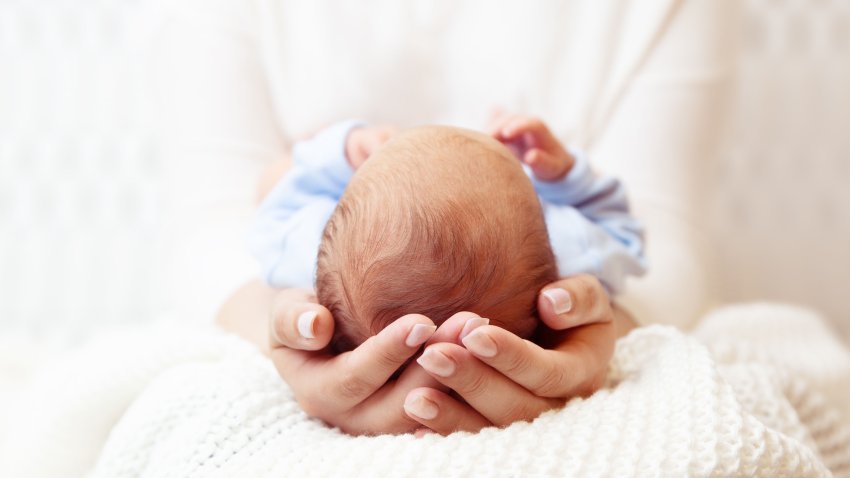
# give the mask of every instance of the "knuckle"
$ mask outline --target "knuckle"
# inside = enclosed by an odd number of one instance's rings
[[[582,297],[587,297],[593,295],[595,291],[595,288],[593,283],[593,279],[585,275],[578,277],[579,280],[576,283],[577,293]]]
[[[555,401],[548,399],[534,397],[522,400],[514,400],[507,404],[493,417],[494,423],[500,426],[505,426],[518,421],[529,421],[533,420],[543,413],[553,408],[560,401]]]
[[[407,360],[408,356],[399,352],[396,348],[390,349],[386,349],[376,348],[374,358],[375,362],[380,368],[389,370],[398,368],[403,363]]]
[[[489,383],[484,373],[473,373],[468,375],[461,380],[461,385],[459,385],[457,391],[467,399],[484,396],[486,394]]]
[[[592,275],[586,274],[582,277],[584,281],[587,285],[589,292],[595,294],[604,294],[605,290],[602,285],[599,279]]]
[[[565,387],[568,381],[568,375],[564,368],[556,366],[551,366],[542,376],[540,381],[535,390],[535,392],[538,396],[545,397],[556,397],[563,396]]]
[[[500,369],[505,374],[510,376],[523,375],[528,371],[531,365],[530,362],[531,360],[527,352],[527,348],[522,348],[522,349],[511,355]]]
[[[533,411],[531,405],[522,400],[518,400],[510,403],[496,419],[500,425],[506,425],[518,421],[529,421],[537,417],[544,410],[539,410]]]
[[[602,388],[605,384],[606,376],[603,372],[599,374],[595,374],[589,381],[585,389],[582,394],[582,396],[588,396],[594,393]]]
[[[336,391],[340,398],[348,400],[356,400],[369,394],[371,389],[370,384],[354,371],[349,371],[343,372],[343,373],[336,385]]]

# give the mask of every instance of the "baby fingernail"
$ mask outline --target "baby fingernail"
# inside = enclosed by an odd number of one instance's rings
[[[426,370],[434,374],[444,377],[450,377],[455,371],[455,364],[450,358],[443,354],[430,348],[426,348],[425,352],[416,361]]]
[[[552,288],[554,289],[549,289],[542,292],[543,296],[551,303],[556,314],[561,314],[569,312],[572,308],[572,300],[570,294],[566,290],[558,288]]]
[[[466,321],[459,335],[459,339],[462,340],[470,333],[475,329],[481,326],[489,324],[490,320],[486,318],[476,317]]]
[[[465,347],[472,352],[477,355],[488,358],[493,357],[497,354],[498,350],[497,346],[494,340],[481,331],[475,331],[465,337],[462,341]]]
[[[311,339],[315,338],[314,328],[317,317],[316,311],[306,311],[299,315],[297,319],[297,328],[300,335],[304,338]]]
[[[416,347],[424,343],[431,337],[436,330],[436,325],[415,324],[411,329],[406,338],[405,344],[410,347]]]

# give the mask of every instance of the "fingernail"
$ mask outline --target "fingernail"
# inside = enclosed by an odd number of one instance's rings
[[[419,324],[415,324],[411,329],[405,340],[405,344],[410,347],[416,347],[427,341],[433,334],[437,328],[435,325]]]
[[[453,361],[444,354],[430,348],[426,348],[425,352],[416,361],[426,370],[442,377],[450,377],[455,371],[455,365]]]
[[[300,335],[304,338],[311,339],[315,338],[314,328],[317,317],[317,312],[312,310],[306,311],[299,315],[297,319],[297,328]]]
[[[494,340],[481,330],[478,330],[465,337],[462,341],[465,347],[473,353],[480,356],[489,358],[493,357],[497,354],[498,350],[497,346]]]
[[[467,335],[475,329],[481,326],[489,324],[490,320],[486,318],[476,317],[467,320],[462,329],[459,335],[459,339],[462,341]]]
[[[410,400],[406,400],[404,404],[404,409],[409,413],[425,420],[431,420],[437,417],[439,410],[438,406],[432,401],[420,395]]]
[[[561,314],[569,312],[572,308],[572,301],[570,293],[563,289],[557,288],[549,289],[542,292],[543,296],[551,303],[556,314]]]

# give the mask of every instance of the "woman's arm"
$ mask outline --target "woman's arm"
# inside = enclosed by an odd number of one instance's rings
[[[263,170],[276,161],[284,166],[288,161],[288,146],[274,112],[273,101],[258,48],[258,20],[252,10],[255,2],[205,2],[194,0],[181,0],[163,3],[162,20],[159,26],[154,64],[157,93],[157,125],[161,130],[161,162],[163,169],[163,192],[168,206],[163,217],[162,262],[163,291],[179,291],[168,305],[177,308],[184,315],[207,321],[236,287],[256,275],[257,267],[244,246],[245,232],[254,214],[257,181]]]
[[[241,286],[230,296],[217,313],[216,323],[225,330],[238,336],[256,345],[264,354],[269,355],[269,318],[277,291],[264,284],[259,280],[254,280]]]

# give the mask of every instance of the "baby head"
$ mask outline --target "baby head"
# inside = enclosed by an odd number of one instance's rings
[[[339,352],[352,349],[396,319],[408,313],[424,314],[438,325],[458,311],[472,311],[521,336],[529,337],[537,326],[536,297],[541,288],[558,277],[540,204],[532,185],[516,159],[502,144],[483,134],[453,127],[429,126],[402,131],[380,149],[355,173],[325,228],[318,257],[316,283],[317,299],[333,313],[336,325],[333,345]]]

